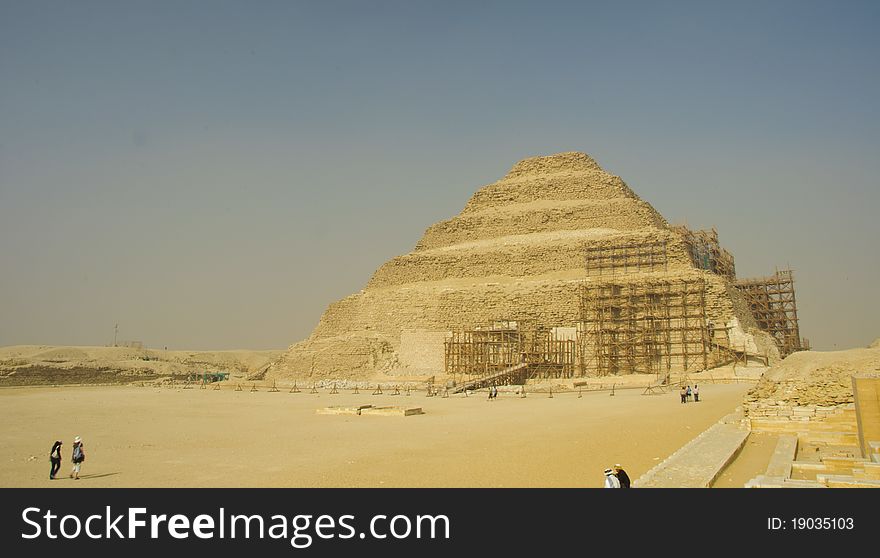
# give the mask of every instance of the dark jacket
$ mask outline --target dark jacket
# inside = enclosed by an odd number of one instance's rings
[[[623,469],[619,469],[616,474],[622,488],[630,488],[630,479],[627,474]]]

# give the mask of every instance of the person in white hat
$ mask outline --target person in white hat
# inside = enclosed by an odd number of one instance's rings
[[[605,481],[604,488],[620,488],[620,483],[618,479],[614,474],[612,469],[608,468],[604,470],[605,477]]]
[[[72,458],[73,468],[69,476],[75,480],[79,480],[79,474],[81,469],[81,465],[85,459],[85,455],[82,440],[80,436],[76,436],[74,440]]]

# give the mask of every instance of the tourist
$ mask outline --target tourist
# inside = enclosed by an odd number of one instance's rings
[[[686,391],[686,401],[690,401],[692,395],[692,391],[690,385],[688,385]]]
[[[627,474],[622,468],[620,464],[614,464],[614,473],[619,482],[621,488],[631,488],[631,483],[630,479]]]
[[[493,384],[490,389],[491,397],[493,399],[497,399],[498,392],[497,388],[498,387]]]
[[[79,474],[81,469],[81,465],[85,459],[84,449],[81,437],[77,436],[74,438],[72,457],[73,468],[69,477],[79,481]]]
[[[605,479],[604,488],[620,488],[621,486],[619,481],[617,477],[613,473],[612,469],[609,468],[604,471],[605,475]]]
[[[61,465],[61,460],[62,442],[56,440],[50,452],[50,463],[51,461],[50,477],[49,475],[50,480],[54,480],[59,469]]]
[[[680,393],[681,403],[686,403],[687,392],[684,386],[682,386],[680,390]]]
[[[699,402],[699,390],[697,384],[695,384],[693,390],[694,401],[697,402]]]

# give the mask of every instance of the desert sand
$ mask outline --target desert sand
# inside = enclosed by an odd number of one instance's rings
[[[115,347],[35,345],[0,347],[0,386],[70,384],[127,383],[193,373],[216,372],[228,372],[231,378],[243,379],[264,368],[274,359],[280,355],[282,351],[260,350],[194,351]]]
[[[761,432],[752,432],[735,460],[724,469],[713,484],[711,488],[742,488],[744,484],[765,470],[771,459],[779,438],[776,434]]]
[[[220,390],[121,386],[0,388],[0,442],[4,448],[5,465],[0,471],[0,487],[600,487],[605,466],[620,462],[634,480],[740,404],[749,384],[702,384],[702,402],[682,405],[676,392],[647,396],[637,389],[583,393],[529,394],[525,399],[507,392],[491,403],[481,394],[426,398],[424,391],[407,396],[318,392],[234,391],[231,384]],[[69,473],[71,442],[75,435],[83,436],[87,457],[80,480],[48,480],[48,452],[55,438],[65,441],[62,474]],[[318,407],[362,404],[419,406],[426,414],[407,417],[316,415]]]

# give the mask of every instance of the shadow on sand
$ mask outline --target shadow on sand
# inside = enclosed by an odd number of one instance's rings
[[[80,479],[82,480],[99,478],[117,475],[122,473],[118,472],[109,472],[111,473],[89,474],[80,475]]]

